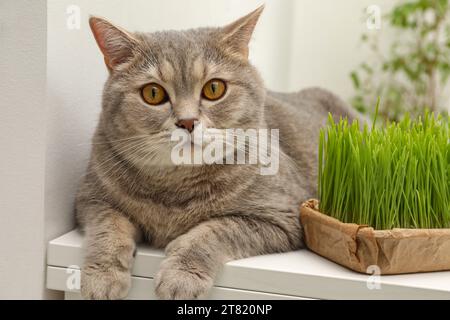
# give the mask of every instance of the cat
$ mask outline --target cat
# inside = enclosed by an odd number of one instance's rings
[[[90,17],[90,26],[110,74],[103,91],[102,112],[93,138],[92,149],[87,171],[76,198],[76,215],[80,228],[84,231],[86,253],[81,275],[81,295],[87,299],[121,299],[126,297],[130,287],[130,274],[137,241],[143,237],[155,247],[165,249],[166,256],[155,278],[155,293],[159,299],[193,299],[206,297],[221,266],[228,261],[258,255],[296,250],[304,247],[299,216],[299,203],[316,196],[318,138],[319,128],[326,124],[329,111],[335,117],[346,116],[351,119],[359,116],[337,96],[321,88],[306,89],[296,93],[285,94],[267,91],[259,74],[248,58],[248,44],[264,7],[260,8],[224,27],[148,33],[131,33],[101,18]],[[263,175],[258,171],[259,165],[225,165],[221,164],[175,165],[170,161],[172,131],[178,128],[191,132],[199,123],[208,128],[279,129],[280,162],[277,174]]]

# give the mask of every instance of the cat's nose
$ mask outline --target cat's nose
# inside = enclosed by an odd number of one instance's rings
[[[194,130],[195,122],[199,120],[195,118],[190,118],[192,119],[185,119],[179,120],[176,124],[177,127],[185,129],[191,133]]]

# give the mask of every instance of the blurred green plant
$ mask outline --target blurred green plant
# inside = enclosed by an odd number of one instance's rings
[[[356,92],[351,102],[354,107],[361,112],[373,115],[373,107],[378,96],[382,98],[379,115],[386,120],[400,120],[407,111],[414,117],[422,113],[425,108],[435,112],[447,109],[443,97],[444,90],[450,76],[450,27],[449,14],[450,8],[448,0],[407,0],[397,5],[382,19],[389,22],[388,28],[392,28],[396,36],[390,44],[387,56],[380,47],[381,33],[377,30],[372,30],[362,35],[362,41],[370,50],[371,56],[367,61],[362,63],[350,75]]]

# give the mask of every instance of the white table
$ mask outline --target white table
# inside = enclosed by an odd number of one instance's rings
[[[402,275],[394,275],[377,277],[356,273],[327,260],[307,250],[248,258],[227,263],[217,278],[208,298],[215,299],[450,299],[450,272],[442,272]],[[49,242],[47,256],[47,288],[65,292],[66,299],[76,299],[80,298],[77,286],[79,282],[79,268],[83,260],[83,236],[79,231],[74,230]],[[139,244],[132,273],[132,286],[128,299],[155,299],[153,279],[164,256],[163,251],[154,249],[145,244]],[[368,289],[368,281],[370,287],[379,282],[379,289]]]

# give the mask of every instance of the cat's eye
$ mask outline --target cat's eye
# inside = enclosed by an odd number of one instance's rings
[[[202,95],[205,99],[213,101],[222,98],[226,92],[226,85],[224,81],[219,79],[212,79],[205,84],[202,90]]]
[[[159,105],[164,103],[168,101],[168,95],[164,88],[161,86],[155,83],[151,83],[146,85],[141,89],[141,95],[145,102],[151,105]]]

